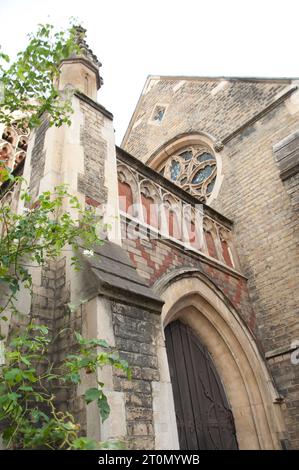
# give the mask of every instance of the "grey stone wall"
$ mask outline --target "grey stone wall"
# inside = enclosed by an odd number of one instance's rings
[[[121,372],[114,370],[114,390],[124,392],[125,396],[126,417],[127,425],[127,444],[129,449],[155,449],[155,443],[153,421],[153,412],[152,381],[159,381],[158,362],[156,348],[156,343],[160,330],[160,316],[142,308],[114,301],[112,304],[112,312],[113,324],[116,346],[122,358],[127,359],[132,371],[132,380],[127,380]]]
[[[31,156],[31,170],[29,188],[30,194],[33,200],[38,196],[40,180],[44,175],[45,160],[46,154],[46,149],[44,149],[45,136],[49,126],[48,120],[44,117],[42,124],[36,129],[35,134],[35,138]]]
[[[78,309],[75,313],[70,311],[67,305],[70,300],[70,292],[66,282],[66,258],[63,257],[58,260],[50,260],[45,263],[41,270],[41,281],[40,285],[34,283],[33,290],[30,317],[35,323],[43,324],[48,327],[52,340],[48,359],[53,365],[53,370],[60,367],[66,356],[69,354],[77,352],[77,345],[74,335],[75,331],[82,333],[82,309]],[[66,386],[58,385],[54,380],[46,384],[47,388],[51,390],[56,396],[56,403],[59,410],[64,411],[68,411],[73,414],[78,423],[80,423],[82,433],[86,433],[86,406],[82,398],[78,395],[77,386]]]
[[[78,174],[78,190],[88,198],[91,198],[97,202],[100,203],[105,201],[107,197],[107,189],[104,185],[104,176],[105,162],[107,158],[107,144],[101,136],[101,129],[104,123],[104,116],[94,108],[90,107],[87,103],[80,101],[80,108],[84,117],[84,122],[81,128],[81,141],[84,151],[84,174]]]
[[[284,403],[283,405],[286,429],[288,438],[285,443],[286,448],[291,449],[299,449],[299,443],[298,434],[299,412],[299,365],[295,365],[291,363],[290,353],[283,353],[269,359],[268,362],[272,373],[275,379],[275,382],[279,391],[284,399]]]

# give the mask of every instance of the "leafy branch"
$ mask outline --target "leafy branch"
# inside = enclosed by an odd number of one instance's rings
[[[47,113],[51,125],[60,126],[65,123],[70,124],[70,116],[72,112],[70,97],[61,94],[55,85],[59,74],[59,65],[61,61],[80,51],[76,39],[79,33],[73,24],[65,31],[56,31],[53,25],[49,24],[39,25],[36,34],[28,34],[29,42],[26,48],[18,53],[16,61],[12,62],[7,54],[0,51],[0,83],[4,90],[4,99],[0,106],[0,122],[10,125],[15,119],[16,115],[20,116],[19,126],[27,126],[31,129],[41,124],[41,114]]]
[[[31,323],[25,328],[15,333],[6,351],[6,364],[1,368],[0,381],[0,429],[3,428],[3,438],[7,448],[40,449],[92,449],[116,446],[115,442],[98,442],[81,435],[81,428],[71,413],[56,410],[55,395],[50,384],[55,383],[55,388],[81,384],[82,374],[94,372],[108,364],[123,370],[130,377],[130,370],[126,361],[121,360],[115,352],[111,350],[106,342],[102,340],[92,339],[86,340],[78,333],[74,334],[79,347],[79,354],[68,355],[59,370],[54,370],[51,362],[46,364],[44,359],[50,352],[51,341],[48,328],[42,325],[35,325]],[[96,401],[103,421],[109,416],[110,409],[103,388],[104,384],[98,381],[98,387],[88,389],[85,393],[85,403],[89,404]],[[38,366],[43,363],[43,373],[38,373]]]
[[[130,379],[131,374],[127,363],[101,339],[85,339],[76,331],[74,339],[77,345],[73,353],[66,356],[58,368],[51,359],[51,349],[54,343],[64,331],[59,331],[55,338],[51,339],[48,327],[31,322],[26,326],[12,331],[12,336],[6,345],[5,362],[0,368],[0,427],[3,431],[3,438],[7,448],[54,449],[88,449],[119,445],[114,442],[102,443],[91,440],[82,434],[82,429],[70,412],[63,412],[58,409],[55,390],[67,389],[81,384],[83,374],[93,374],[97,378],[97,370],[108,365],[123,370]],[[64,184],[54,188],[53,192],[45,191],[34,201],[25,186],[20,196],[25,206],[24,212],[16,213],[4,197],[0,202],[0,227],[2,226],[0,237],[0,288],[6,288],[7,296],[1,298],[0,315],[0,325],[9,318],[8,312],[12,315],[21,315],[16,306],[21,285],[32,291],[32,266],[41,268],[46,261],[59,259],[68,245],[73,252],[72,263],[75,269],[80,269],[78,250],[83,246],[85,252],[92,256],[94,246],[103,243],[98,234],[101,221],[94,209],[86,210],[82,208],[77,198],[70,194]],[[103,383],[96,379],[95,386],[86,391],[84,397],[86,405],[96,401],[102,422],[109,416],[110,410]],[[7,169],[6,174],[2,170],[2,179],[14,185],[25,184],[23,178],[12,176]],[[76,219],[65,207],[77,211]]]
[[[45,261],[58,258],[66,247],[70,245],[75,254],[72,259],[74,267],[79,270],[79,260],[77,255],[80,245],[89,248],[96,244],[104,243],[98,236],[100,220],[93,209],[85,210],[80,206],[78,199],[69,193],[65,185],[61,185],[54,188],[53,193],[47,191],[43,193],[33,202],[32,198],[26,189],[22,190],[21,197],[26,206],[23,213],[14,212],[9,204],[5,203],[5,199],[0,200],[0,227],[2,224],[2,231],[0,235],[0,285],[9,287],[7,301],[0,306],[0,320],[7,308],[14,309],[14,301],[21,285],[29,289],[32,285],[32,279],[30,271],[27,266],[32,265],[41,266]],[[62,209],[67,203],[71,209],[76,209],[78,216],[75,220],[69,211]],[[25,181],[20,177],[15,177],[13,181],[16,185]]]
[[[86,373],[96,375],[97,369],[109,365],[123,370],[130,379],[130,368],[104,341],[96,339],[84,339],[78,331],[75,335],[76,348],[62,360],[59,366],[52,361],[52,346],[62,332],[60,330],[53,340],[47,327],[33,322],[31,315],[27,319],[27,326],[13,327],[5,346],[5,360],[0,360],[0,430],[7,448],[42,449],[74,449],[119,448],[119,442],[96,442],[83,435],[83,431],[71,412],[59,410],[55,391],[64,388],[77,387]],[[81,207],[77,198],[70,194],[65,184],[55,187],[53,192],[46,191],[33,200],[23,178],[14,176],[5,166],[5,162],[0,162],[0,333],[3,322],[8,322],[9,316],[23,316],[16,306],[21,286],[32,292],[32,267],[41,269],[46,261],[58,259],[68,247],[73,251],[72,262],[74,269],[80,269],[78,251],[81,246],[91,255],[93,246],[104,242],[98,237],[98,229],[101,221],[93,209],[87,210]],[[70,124],[72,110],[70,94],[59,92],[55,84],[59,76],[59,65],[62,60],[80,52],[78,37],[81,30],[71,25],[67,31],[55,31],[51,24],[39,25],[37,33],[29,35],[28,47],[17,55],[17,60],[12,63],[7,55],[0,51],[0,86],[4,91],[4,97],[0,96],[0,121],[8,126],[13,124],[30,129],[40,125],[42,115],[46,114],[50,125]],[[102,421],[108,418],[110,410],[103,383],[96,379],[96,386],[86,390],[84,398],[87,405],[96,401]],[[22,188],[20,199],[24,206],[24,212],[14,211],[9,201],[9,192],[14,192],[19,184]],[[5,338],[0,336],[1,357]]]

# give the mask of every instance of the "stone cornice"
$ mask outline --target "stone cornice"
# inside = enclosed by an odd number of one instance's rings
[[[90,98],[88,96],[77,90],[76,89],[75,96],[77,97],[81,100],[88,104],[95,109],[100,112],[104,115],[111,120],[113,120],[113,114],[110,112],[100,104],[96,102]]]

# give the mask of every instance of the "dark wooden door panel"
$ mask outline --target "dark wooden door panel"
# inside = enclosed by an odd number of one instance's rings
[[[185,450],[224,449],[238,449],[233,416],[226,397],[224,389],[212,360],[207,350],[200,342],[198,338],[191,329],[178,320],[167,326],[165,330],[166,345],[173,390],[178,431],[180,444],[180,448]]]

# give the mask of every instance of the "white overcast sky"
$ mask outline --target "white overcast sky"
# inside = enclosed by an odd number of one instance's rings
[[[25,46],[27,33],[36,29],[38,23],[48,21],[60,27],[67,27],[69,17],[77,17],[87,30],[87,41],[102,63],[101,73],[104,79],[104,85],[98,96],[98,101],[114,114],[114,123],[117,143],[120,143],[148,75],[244,76],[275,77],[299,77],[299,46],[298,23],[299,1],[292,0],[120,0],[0,0],[0,42],[3,51],[13,56]]]

